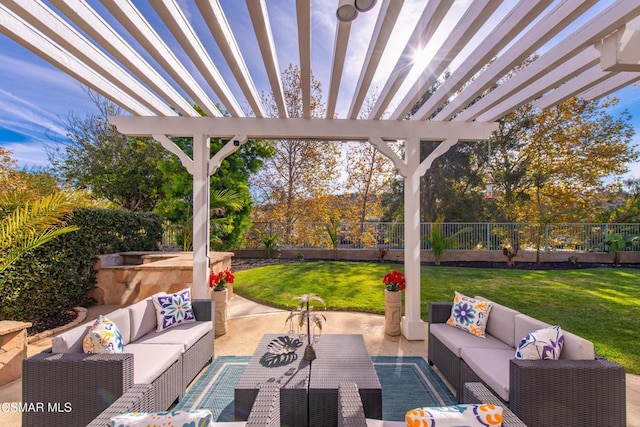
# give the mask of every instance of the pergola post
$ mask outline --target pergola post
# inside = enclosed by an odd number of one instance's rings
[[[210,228],[209,224],[210,206],[209,198],[210,188],[209,168],[210,140],[208,136],[203,134],[194,134],[193,139],[193,159],[194,163],[193,178],[193,281],[191,289],[193,299],[209,299],[208,279],[209,273],[209,248]]]
[[[405,154],[406,170],[404,196],[404,211],[405,220],[404,231],[405,243],[404,256],[406,287],[405,292],[405,314],[402,319],[402,335],[409,340],[424,340],[424,323],[421,318],[420,307],[420,176],[420,138],[410,138],[405,141]]]

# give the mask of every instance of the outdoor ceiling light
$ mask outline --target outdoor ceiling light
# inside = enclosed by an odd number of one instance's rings
[[[355,0],[355,8],[360,12],[365,12],[371,10],[375,5],[376,4],[376,0]]]
[[[352,21],[356,18],[358,14],[358,10],[356,9],[355,0],[340,0],[338,6],[336,13],[337,19],[342,22],[348,22]],[[366,0],[364,3],[368,3]]]

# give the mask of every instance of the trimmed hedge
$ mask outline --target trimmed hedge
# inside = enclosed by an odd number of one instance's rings
[[[156,251],[162,236],[161,219],[152,215],[104,209],[90,208],[76,211],[69,223],[81,227],[78,231],[63,235],[25,255],[12,265],[0,275],[0,320],[38,321],[57,316],[74,306],[88,304],[86,294],[95,285],[95,274],[93,267],[96,255],[128,251]]]

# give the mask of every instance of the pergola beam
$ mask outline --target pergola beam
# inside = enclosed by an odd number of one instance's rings
[[[122,134],[144,136],[158,133],[175,136],[189,136],[200,134],[225,138],[231,138],[240,132],[250,139],[300,139],[323,140],[366,140],[371,136],[378,136],[385,139],[401,139],[418,138],[422,140],[435,140],[439,141],[451,138],[462,140],[482,140],[490,137],[492,132],[498,128],[497,123],[489,122],[445,122],[335,119],[330,120],[295,118],[287,119],[267,118],[197,117],[142,117],[110,116],[109,120]]]

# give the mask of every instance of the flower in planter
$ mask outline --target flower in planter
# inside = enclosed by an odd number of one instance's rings
[[[231,272],[230,268],[227,269],[219,273],[211,273],[209,280],[209,287],[216,291],[221,291],[225,289],[227,283],[234,284],[234,276]]]
[[[383,282],[385,285],[387,290],[397,292],[405,289],[405,276],[395,268],[391,273],[386,274],[383,278]]]

